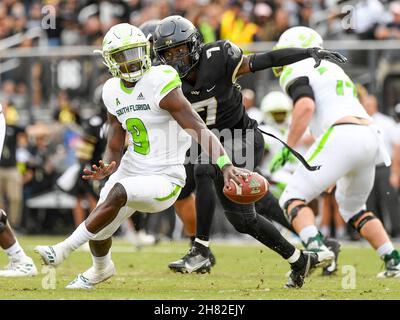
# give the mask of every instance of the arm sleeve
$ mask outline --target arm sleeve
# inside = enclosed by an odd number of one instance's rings
[[[304,49],[302,48],[287,48],[275,50],[268,52],[252,54],[250,57],[250,70],[253,72],[273,67],[285,66],[311,57],[311,48]]]
[[[182,86],[182,84],[179,75],[175,69],[170,66],[164,65],[159,67],[160,70],[157,76],[155,87],[155,101],[158,107],[161,100],[170,92],[174,89]]]
[[[309,78],[304,76],[305,77],[300,77],[295,80],[295,81],[291,83],[287,91],[289,95],[292,99],[295,104],[300,98],[304,97],[308,97],[314,100],[314,93],[312,88],[309,83]]]

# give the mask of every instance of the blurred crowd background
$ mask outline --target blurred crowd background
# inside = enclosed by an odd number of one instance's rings
[[[395,152],[400,140],[400,44],[400,2],[372,0],[347,1],[333,0],[219,0],[113,0],[107,1],[61,0],[34,1],[26,0],[1,0],[0,5],[0,100],[7,119],[7,137],[0,165],[0,187],[2,207],[7,209],[12,224],[18,231],[26,233],[63,233],[71,231],[75,223],[71,213],[76,209],[76,196],[61,191],[56,184],[58,178],[78,161],[77,151],[83,140],[85,123],[95,115],[102,115],[101,87],[109,75],[99,56],[93,54],[93,49],[100,49],[103,36],[112,25],[126,21],[137,26],[151,19],[161,19],[170,15],[179,14],[191,20],[201,32],[206,43],[226,38],[237,44],[247,53],[273,49],[273,44],[286,29],[300,25],[315,28],[327,41],[327,47],[341,52],[350,58],[344,69],[358,85],[360,97],[363,103],[383,126],[388,147]],[[399,181],[395,180],[389,170],[379,176],[371,203],[393,236],[400,236],[400,213],[398,194]],[[246,106],[253,117],[261,123],[268,122],[270,118],[260,108],[262,99],[269,91],[278,89],[278,83],[269,70],[240,79]],[[324,232],[339,237],[358,239],[344,225],[337,214],[334,201],[327,194],[322,196],[319,205],[320,219]],[[181,237],[179,222],[173,213],[151,224],[143,217],[135,224],[158,237]],[[221,214],[216,214],[213,233],[222,236],[237,235]],[[81,210],[88,210],[91,206],[90,201],[80,201]]]

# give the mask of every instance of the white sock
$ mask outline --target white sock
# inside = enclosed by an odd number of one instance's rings
[[[390,254],[394,249],[394,248],[393,244],[389,241],[390,242],[387,242],[382,245],[376,250],[380,257],[382,257],[387,254]]]
[[[326,237],[330,236],[330,227],[325,225],[324,226],[320,226],[320,230],[324,237]]]
[[[98,270],[102,270],[106,268],[109,265],[111,261],[111,251],[110,249],[106,255],[101,257],[97,257],[92,254],[92,259],[94,268]]]
[[[12,246],[7,249],[4,249],[5,253],[6,252],[10,259],[22,260],[27,257],[24,251],[17,240],[16,241]]]
[[[195,242],[197,242],[207,247],[209,247],[209,245],[210,241],[200,240],[202,239],[195,238]]]
[[[308,241],[309,239],[318,235],[318,230],[315,225],[311,225],[302,229],[299,234],[300,237],[303,242],[304,243],[308,243]]]
[[[61,242],[55,245],[54,247],[59,247],[70,252],[74,251],[82,245],[88,241],[93,239],[96,235],[88,231],[86,227],[85,222],[82,222],[74,232],[68,238]]]
[[[300,250],[296,249],[295,249],[294,253],[287,259],[286,259],[290,264],[291,262],[291,264],[296,262],[299,258],[301,254]]]

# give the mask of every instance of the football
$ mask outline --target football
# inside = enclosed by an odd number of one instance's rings
[[[242,186],[240,186],[235,182],[231,180],[229,185],[230,189],[225,186],[223,190],[224,195],[232,201],[236,203],[243,204],[249,204],[257,201],[263,197],[267,193],[268,189],[268,183],[266,179],[262,176],[256,172],[252,172],[248,179],[247,183],[242,177],[238,178],[242,180]]]

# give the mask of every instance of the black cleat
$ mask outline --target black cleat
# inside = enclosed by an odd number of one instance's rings
[[[216,262],[216,259],[214,255],[210,249],[209,250],[209,259],[211,263],[211,267],[215,266]]]
[[[328,266],[323,268],[322,275],[323,276],[329,276],[333,274],[337,271],[337,263],[341,245],[340,244],[336,239],[330,238],[325,238],[324,243],[328,248],[330,250],[334,253],[335,257],[334,261]]]
[[[285,288],[300,288],[303,286],[305,277],[307,277],[313,271],[318,267],[324,267],[332,263],[334,259],[333,253],[329,251],[311,252],[307,252],[303,251],[301,254],[303,255],[303,264],[300,266],[296,266],[296,263],[291,265],[292,270],[289,276],[288,282],[286,283]]]
[[[200,244],[195,243],[197,245],[193,245],[185,256],[178,260],[170,263],[168,266],[171,270],[175,272],[188,273],[196,272],[197,273],[210,273],[212,265],[215,265],[215,256],[211,253],[210,249]]]

